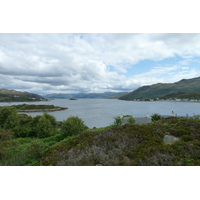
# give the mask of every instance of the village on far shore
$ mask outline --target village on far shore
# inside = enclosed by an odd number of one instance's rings
[[[126,101],[148,101],[152,102],[155,101],[170,102],[200,102],[200,99],[186,99],[172,98],[167,99],[157,98],[136,98],[134,99],[126,99]]]

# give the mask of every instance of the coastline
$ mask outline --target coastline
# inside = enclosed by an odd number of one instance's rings
[[[18,112],[24,112],[28,113],[33,112],[51,112],[60,111],[68,109],[67,107],[58,107],[60,108],[48,109],[37,109],[27,110],[29,109],[22,110],[18,110]]]

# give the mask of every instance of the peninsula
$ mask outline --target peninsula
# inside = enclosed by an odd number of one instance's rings
[[[22,104],[20,105],[14,105],[11,107],[15,107],[18,111],[19,112],[49,112],[60,111],[68,109],[67,107],[60,107],[52,105],[34,105]]]

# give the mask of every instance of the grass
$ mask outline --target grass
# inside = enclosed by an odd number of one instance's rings
[[[85,130],[88,132],[96,133],[107,130],[108,129],[112,127],[113,126],[105,126],[107,127],[96,128]]]

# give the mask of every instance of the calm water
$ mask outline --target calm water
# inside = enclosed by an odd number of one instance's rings
[[[27,104],[47,104],[64,107],[68,107],[69,109],[62,111],[54,112],[50,112],[51,115],[55,116],[58,121],[62,121],[71,116],[77,116],[83,119],[86,125],[91,128],[96,127],[102,127],[110,125],[114,121],[113,117],[118,116],[122,113],[124,115],[130,114],[134,117],[145,117],[147,113],[151,115],[155,113],[158,113],[162,115],[171,115],[172,110],[179,116],[186,116],[186,114],[193,117],[193,114],[200,114],[200,103],[168,102],[145,102],[123,101],[115,99],[81,99],[77,100],[59,99],[49,101],[45,102],[28,102],[6,103],[0,103],[0,106],[4,106],[20,104],[26,103]],[[27,113],[32,116],[41,115],[44,113]]]

